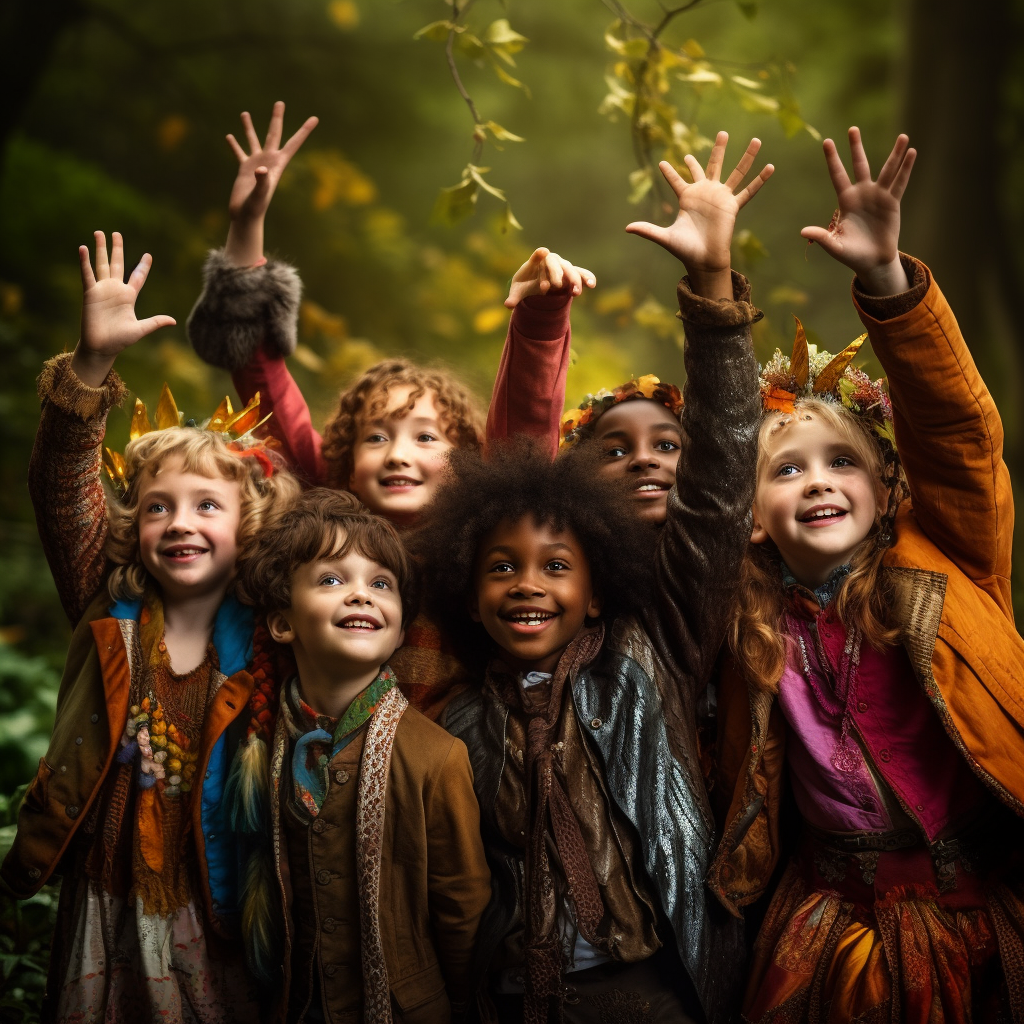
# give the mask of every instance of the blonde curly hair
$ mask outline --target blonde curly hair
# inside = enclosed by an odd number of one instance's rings
[[[115,566],[108,579],[108,589],[112,599],[136,599],[142,596],[150,577],[140,558],[138,521],[141,479],[146,471],[154,476],[168,459],[180,457],[185,471],[212,478],[218,477],[240,483],[241,511],[237,541],[240,560],[246,553],[274,505],[298,495],[300,485],[272,453],[266,453],[274,462],[274,472],[268,478],[261,460],[241,456],[237,449],[231,449],[224,435],[191,427],[173,427],[147,433],[129,443],[124,453],[126,489],[121,497],[108,497],[109,531],[106,546],[107,555]]]

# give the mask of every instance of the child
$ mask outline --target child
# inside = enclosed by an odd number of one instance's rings
[[[898,253],[899,205],[916,155],[901,135],[874,183],[857,128],[849,129],[856,183],[851,183],[830,139],[824,151],[840,206],[834,229],[805,228],[802,234],[855,271],[854,300],[888,380],[891,405],[881,383],[847,367],[860,341],[832,361],[798,341],[789,364],[778,354],[762,374],[765,399],[752,538],[731,641],[736,670],[724,673],[720,699],[719,788],[726,828],[708,883],[733,913],[765,891],[779,855],[779,815],[784,761],[804,826],[799,851],[780,880],[759,936],[743,1014],[752,1021],[989,1021],[1022,1019],[1024,900],[1019,861],[1024,789],[1020,684],[1024,646],[1014,627],[1009,585],[1012,503],[999,418],[943,296],[924,265]],[[902,501],[901,463],[911,495]]]
[[[46,553],[65,609],[77,625],[59,693],[53,738],[19,812],[17,837],[1,868],[8,894],[27,899],[59,868],[63,877],[43,1019],[76,1021],[186,1019],[204,1022],[250,1021],[259,1008],[231,936],[236,933],[234,847],[220,808],[231,729],[249,700],[253,680],[245,670],[252,637],[252,614],[233,598],[234,567],[277,498],[295,493],[296,485],[252,440],[230,441],[226,434],[181,427],[168,392],[157,415],[175,425],[151,431],[144,410],[137,410],[123,464],[115,460],[125,489],[106,513],[99,473],[106,413],[125,393],[112,365],[117,353],[173,319],[161,316],[137,322],[133,305],[149,271],[148,254],[124,285],[122,237],[115,233],[109,266],[103,232],[97,232],[95,278],[84,245],[80,251],[84,293],[81,339],[74,353],[48,361],[39,380],[43,412],[30,467],[30,491]]]
[[[682,396],[677,386],[646,374],[614,388],[586,396],[581,404],[564,415],[555,436],[564,448],[585,440],[603,451],[600,472],[608,478],[627,482],[639,517],[657,526],[663,524],[679,455]],[[731,194],[748,172],[760,147],[760,141],[754,138],[725,184],[729,187],[713,194],[711,203],[699,188],[682,189],[683,181],[667,161],[660,168],[681,201],[675,225],[668,229],[645,222],[632,222],[625,230],[657,242],[686,263],[694,290],[710,299],[749,301],[749,286],[743,278],[730,272],[730,247],[736,215],[775,170],[770,164],[737,196]],[[720,132],[712,149],[706,177],[716,183],[723,165],[728,133]],[[693,157],[687,157],[687,165],[695,184],[705,181],[705,174]],[[564,398],[564,371],[559,392]]]
[[[479,815],[466,746],[409,707],[387,662],[399,644],[411,609],[412,566],[394,527],[370,513],[351,495],[320,488],[305,492],[265,530],[241,571],[243,588],[265,616],[273,639],[292,648],[298,672],[284,687],[271,745],[270,822],[276,859],[272,895],[253,888],[246,895],[246,918],[256,921],[259,902],[278,901],[285,926],[284,987],[278,1015],[293,1020],[448,1021],[452,1010],[462,1011],[473,989],[468,966],[479,919],[490,896],[489,876],[479,831]],[[281,963],[258,926],[246,929],[253,961],[263,964],[265,979],[281,982]]]
[[[279,438],[285,458],[305,482],[352,490],[370,509],[402,528],[412,525],[435,493],[447,450],[480,446],[485,436],[476,402],[451,374],[396,358],[370,368],[340,394],[337,410],[321,436],[313,427],[308,408],[284,361],[294,351],[301,284],[295,269],[263,256],[263,223],[274,189],[289,161],[318,122],[312,117],[280,148],[285,104],[277,102],[262,147],[247,113],[242,114],[251,156],[231,136],[227,137],[240,164],[229,202],[231,221],[225,249],[211,253],[204,272],[204,289],[189,318],[188,331],[197,352],[208,363],[230,369],[237,391],[245,402],[259,392],[262,408],[275,414],[267,427]],[[561,406],[554,407],[552,397],[567,370],[569,355],[568,311],[572,296],[597,283],[593,275],[540,248],[515,276],[507,305],[516,307],[488,421],[487,435],[491,440],[520,433],[547,434],[556,429]],[[417,709],[434,718],[466,680],[448,642],[422,615],[409,626],[405,646],[392,660],[407,695]],[[536,352],[556,347],[558,355],[553,366],[537,363]]]
[[[758,312],[745,302],[721,302],[698,296],[685,280],[678,293],[687,331],[687,392],[676,478],[654,559],[627,501],[593,469],[600,452],[586,448],[551,462],[545,446],[529,454],[496,452],[490,463],[459,455],[416,546],[426,565],[427,592],[463,635],[470,627],[464,608],[481,624],[489,658],[483,687],[455,697],[446,712],[445,727],[467,741],[496,892],[481,927],[477,956],[479,978],[491,977],[500,1020],[598,1021],[613,1013],[622,1020],[679,1021],[694,1015],[725,1021],[742,964],[740,934],[706,898],[704,879],[714,845],[714,828],[696,741],[695,704],[723,639],[749,523],[745,500],[752,492],[758,408],[749,327]],[[678,180],[682,208],[690,188],[731,208],[736,199],[711,164],[708,178],[689,187]],[[678,978],[691,997],[676,992]]]

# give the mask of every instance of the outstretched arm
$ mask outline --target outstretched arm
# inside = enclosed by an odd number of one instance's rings
[[[114,232],[109,262],[104,234],[97,230],[95,273],[86,246],[79,248],[84,293],[81,338],[72,356],[60,355],[46,363],[38,381],[42,412],[29,467],[29,490],[43,547],[66,613],[76,623],[101,586],[108,567],[104,549],[107,533],[106,503],[101,478],[101,452],[108,410],[124,398],[125,388],[112,368],[117,354],[149,334],[176,321],[163,314],[140,321],[135,316],[134,304],[151,268],[151,257],[146,253],[125,284],[122,238]]]
[[[231,134],[227,139],[240,164],[229,198],[230,225],[225,249],[211,252],[204,269],[204,288],[190,315],[187,329],[193,345],[203,361],[229,370],[240,398],[246,403],[259,391],[262,411],[273,414],[265,429],[282,443],[284,456],[298,475],[311,484],[322,481],[321,437],[313,427],[307,404],[283,360],[295,350],[302,282],[293,266],[263,258],[264,221],[272,196],[288,163],[318,123],[310,116],[282,147],[284,103],[275,103],[266,138],[261,146],[248,113],[241,114],[249,154]]]
[[[910,486],[914,517],[930,539],[969,576],[1008,608],[1013,508],[1008,472],[1002,459],[1003,429],[997,409],[977,369],[947,301],[923,264],[899,254],[900,205],[917,154],[901,134],[874,182],[858,128],[848,130],[855,181],[851,182],[831,140],[824,141],[825,157],[839,204],[838,222],[831,230],[808,226],[801,233],[856,273],[854,300],[889,382],[897,445]]]
[[[542,246],[536,250],[513,278],[505,305],[513,310],[488,412],[486,436],[488,443],[522,434],[532,436],[547,444],[553,457],[557,450],[560,418],[565,400],[565,386],[571,344],[570,310],[573,297],[596,285],[596,278],[590,271],[575,266]]]

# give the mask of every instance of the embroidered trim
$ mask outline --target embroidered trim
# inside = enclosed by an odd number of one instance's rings
[[[381,863],[386,790],[394,739],[400,719],[409,703],[397,688],[391,688],[381,701],[370,723],[360,764],[356,814],[357,879],[361,896],[360,914],[364,999],[364,1020],[369,1024],[392,1024],[390,989],[380,930],[379,908]]]

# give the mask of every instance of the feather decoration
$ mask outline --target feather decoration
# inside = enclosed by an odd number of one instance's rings
[[[224,791],[224,799],[228,812],[228,819],[232,829],[237,833],[245,835],[266,835],[270,831],[269,755],[266,743],[259,734],[252,734],[239,747],[231,767]]]
[[[244,938],[246,959],[250,970],[259,981],[268,986],[280,984],[283,950],[278,889],[272,865],[273,855],[268,836],[257,836],[244,853],[241,884],[242,932]]]

